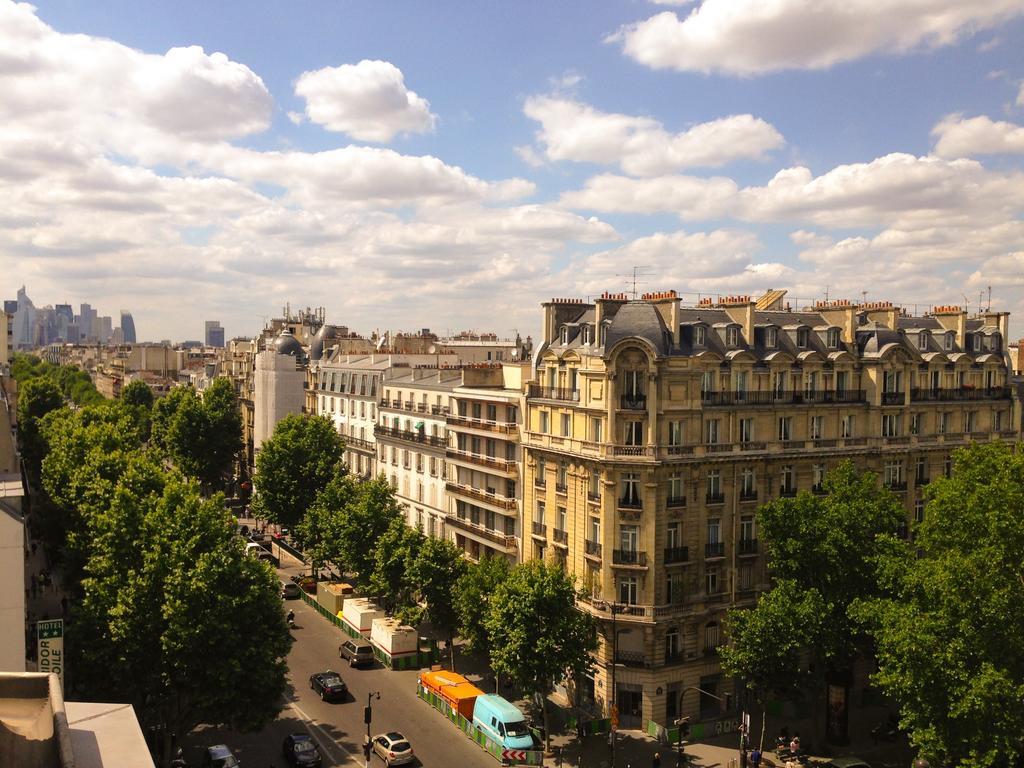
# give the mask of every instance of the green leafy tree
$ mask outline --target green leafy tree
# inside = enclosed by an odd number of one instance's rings
[[[153,408],[152,415],[151,442],[157,447],[164,451],[166,455],[170,455],[170,446],[167,441],[167,435],[174,417],[182,403],[195,398],[195,391],[189,386],[180,385],[172,388],[167,394],[156,401]]]
[[[756,517],[776,587],[760,599],[755,609],[731,609],[727,620],[731,645],[721,648],[722,667],[728,674],[743,677],[762,702],[769,694],[787,695],[799,690],[814,697],[823,696],[827,674],[848,671],[856,655],[867,647],[866,636],[849,612],[854,600],[879,594],[873,562],[892,543],[893,533],[906,515],[898,498],[887,489],[879,487],[876,476],[868,472],[859,475],[851,462],[844,462],[826,475],[822,497],[803,491],[794,498],[780,498],[761,506]],[[821,738],[819,716],[825,706],[814,704],[816,734]]]
[[[929,484],[924,520],[917,528],[913,545],[896,546],[878,560],[878,573],[887,595],[860,602],[855,611],[877,642],[878,670],[873,680],[899,705],[900,723],[919,752],[934,765],[954,765],[969,768],[1008,768],[1024,761],[1024,640],[1024,457],[1001,443],[975,444],[955,452],[952,476]]]
[[[545,729],[550,747],[550,729],[547,697],[558,683],[566,679],[575,679],[589,672],[593,664],[591,653],[597,649],[596,629],[591,617],[575,608],[576,593],[573,581],[560,567],[533,560],[515,567],[507,579],[498,586],[490,605],[490,611],[485,623],[491,642],[491,663],[496,673],[509,677],[524,690],[542,698]]]
[[[277,424],[273,434],[262,446],[256,458],[256,471],[254,479],[257,494],[252,506],[258,516],[291,528],[299,523],[316,497],[327,485],[342,466],[343,443],[329,418],[290,414]]]
[[[436,629],[445,633],[453,671],[455,669],[454,650],[454,637],[459,625],[455,601],[456,590],[460,579],[467,571],[467,563],[460,548],[450,541],[436,538],[427,538],[422,543],[410,569],[409,576],[420,598],[426,605],[423,617]]]
[[[336,563],[342,569],[346,563],[342,546],[343,534],[343,522],[360,496],[360,483],[349,474],[337,474],[317,496],[300,523],[295,527],[294,536],[301,549],[310,557],[312,570],[317,571],[328,562]]]
[[[21,384],[33,378],[45,376],[46,370],[51,366],[36,356],[23,353],[16,353],[11,360],[11,374],[13,378]]]
[[[454,604],[459,620],[459,635],[463,637],[474,652],[485,656],[489,655],[491,644],[486,625],[486,619],[489,614],[492,599],[499,585],[508,579],[512,566],[507,558],[486,555],[477,563],[468,565],[466,572],[460,576],[454,591]]]
[[[157,465],[136,457],[118,485],[110,508],[97,516],[83,596],[69,631],[69,642],[78,654],[79,681],[91,697],[115,696],[132,702],[145,726],[160,726],[168,733],[185,734],[200,723],[219,724],[242,730],[256,730],[277,716],[286,684],[285,658],[290,640],[276,592],[276,577],[266,565],[245,555],[221,496],[204,500],[195,483],[176,476],[166,477]],[[166,766],[170,757],[168,743],[161,758]]]
[[[388,612],[398,614],[403,621],[410,624],[418,624],[420,619],[414,598],[415,584],[412,575],[416,560],[424,541],[422,533],[407,526],[402,518],[394,518],[386,531],[376,544],[375,553],[375,564],[369,580],[369,589]]]
[[[39,478],[40,466],[47,449],[41,426],[43,418],[49,413],[64,406],[64,398],[58,386],[48,379],[36,377],[28,379],[19,386],[17,403],[18,433],[21,453],[27,464],[31,479],[35,482]]]
[[[229,475],[236,458],[243,447],[241,408],[231,380],[225,377],[217,377],[204,392],[202,402],[208,423],[207,444],[205,450],[208,472],[206,479],[211,487],[218,487],[225,476]]]
[[[121,400],[127,404],[144,408],[148,410],[152,408],[154,403],[154,396],[152,390],[144,381],[139,380],[135,380],[130,382],[122,388],[121,395]]]
[[[366,579],[375,568],[375,552],[379,541],[389,529],[394,520],[398,520],[404,524],[404,514],[392,488],[382,475],[366,483],[352,482],[358,493],[348,505],[347,512],[337,519],[337,537],[338,555],[348,568]]]

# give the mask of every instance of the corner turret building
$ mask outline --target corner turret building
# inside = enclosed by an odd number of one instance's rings
[[[608,293],[592,303],[560,298],[544,304],[543,338],[537,353],[536,383],[528,388],[523,430],[523,558],[555,559],[576,576],[586,595],[579,606],[599,619],[600,637],[596,670],[582,691],[608,712],[615,695],[621,727],[652,729],[684,715],[726,730],[738,715],[725,709],[726,702],[738,702],[742,690],[721,672],[716,649],[724,642],[723,619],[729,606],[751,606],[770,585],[754,516],[759,504],[804,490],[820,494],[825,471],[846,459],[870,471],[903,499],[907,515],[904,537],[924,513],[922,490],[930,480],[950,471],[952,450],[971,441],[1018,440],[1021,410],[1007,353],[1008,313],[985,312],[971,318],[959,307],[941,306],[917,317],[890,303],[827,302],[792,311],[784,302],[785,291],[771,291],[756,301],[745,295],[685,306],[674,292],[646,294],[640,299]]]

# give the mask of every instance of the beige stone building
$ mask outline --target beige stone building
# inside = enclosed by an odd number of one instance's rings
[[[523,513],[530,531],[522,556],[553,558],[578,577],[588,596],[580,605],[599,619],[601,640],[590,695],[608,711],[614,674],[621,728],[665,725],[684,714],[713,728],[728,727],[737,715],[697,688],[736,702],[736,685],[722,675],[716,650],[723,641],[722,621],[729,606],[752,605],[769,584],[754,515],[758,504],[805,490],[819,492],[825,471],[846,458],[873,472],[905,501],[908,524],[923,514],[922,487],[950,469],[950,451],[970,441],[1017,440],[1021,406],[1009,379],[1008,314],[992,312],[971,318],[957,307],[939,307],[917,318],[886,302],[860,306],[836,301],[793,312],[783,303],[784,291],[772,291],[755,302],[744,296],[685,308],[673,292],[645,295],[640,301],[607,294],[592,303],[558,299],[544,304],[544,334],[537,358],[537,382],[528,390],[523,438]]]
[[[12,316],[4,312],[0,311],[0,369],[5,368],[10,362],[13,352],[13,320]]]

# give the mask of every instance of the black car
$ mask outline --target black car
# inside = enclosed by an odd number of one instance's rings
[[[334,672],[329,670],[324,672],[314,673],[310,678],[310,684],[312,689],[320,695],[321,699],[325,701],[340,700],[345,700],[347,693],[347,686],[340,676]]]
[[[303,733],[289,734],[284,740],[282,750],[284,756],[288,764],[300,768],[319,768],[322,763],[322,758],[310,735]]]

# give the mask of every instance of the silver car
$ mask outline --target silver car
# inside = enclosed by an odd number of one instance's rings
[[[373,737],[373,751],[382,758],[387,766],[409,764],[415,760],[413,749],[409,743],[400,732],[391,732]]]

